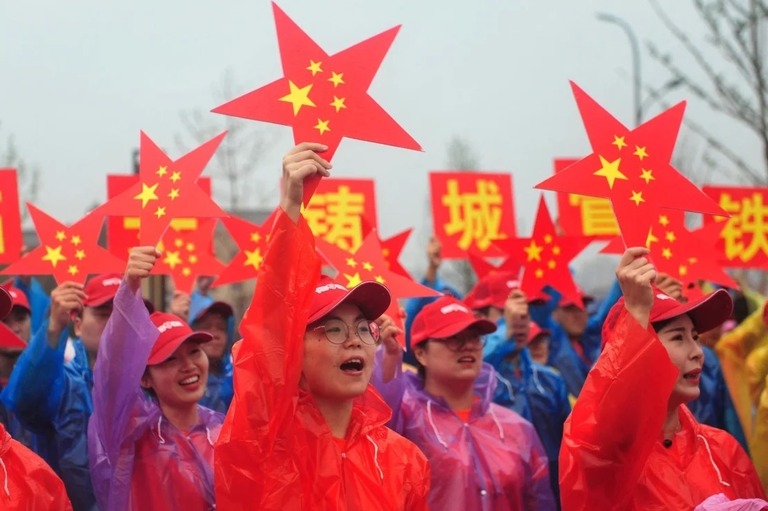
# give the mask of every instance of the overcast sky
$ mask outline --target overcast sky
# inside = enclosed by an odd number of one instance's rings
[[[423,153],[344,139],[334,159],[335,176],[376,177],[380,226],[384,237],[424,222],[429,170],[445,169],[447,144],[455,135],[465,138],[475,151],[484,171],[512,171],[520,234],[529,234],[538,195],[531,187],[551,173],[554,156],[584,156],[590,150],[567,80],[573,80],[627,125],[632,125],[631,56],[627,38],[618,26],[596,20],[596,12],[608,12],[630,22],[641,42],[652,39],[675,55],[686,56],[660,23],[647,2],[582,1],[390,0],[383,2],[340,0],[283,0],[278,4],[330,54],[401,23],[402,27],[368,92],[425,148]],[[106,199],[106,174],[130,171],[130,156],[142,129],[174,157],[182,155],[175,139],[188,136],[180,117],[182,111],[208,111],[219,104],[212,91],[225,73],[231,72],[240,94],[282,77],[270,2],[263,0],[229,0],[225,2],[195,2],[176,0],[123,2],[28,0],[2,3],[0,12],[0,138],[12,134],[23,157],[41,168],[42,186],[36,204],[65,222],[77,220],[89,206]],[[275,190],[281,155],[292,146],[290,128],[263,124],[260,131],[271,140],[252,181],[262,190]],[[693,101],[685,115],[705,123],[751,161],[755,143]],[[688,2],[665,2],[671,18],[700,38],[702,31]],[[643,81],[661,86],[667,77],[642,46]],[[411,266],[419,266],[422,248],[412,239],[406,254]],[[221,124],[220,116],[206,113],[212,125]],[[274,206],[278,198],[271,196],[267,206]],[[649,113],[658,113],[657,105],[650,105]],[[215,181],[217,195],[225,188]]]

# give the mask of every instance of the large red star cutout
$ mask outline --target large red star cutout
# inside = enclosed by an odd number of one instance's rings
[[[341,140],[345,137],[412,149],[421,150],[420,145],[366,92],[400,27],[395,27],[333,55],[329,55],[318,45],[273,2],[273,7],[284,77],[215,108],[213,112],[250,119],[292,126],[295,142],[316,142],[325,144],[329,149],[321,155],[328,160],[332,158]],[[315,190],[318,179],[316,178],[305,187],[305,204]]]
[[[193,291],[197,276],[217,276],[224,266],[212,253],[212,244],[214,231],[217,219],[207,219],[199,222],[198,229],[194,230],[179,230],[169,229],[163,236],[159,248],[162,254],[155,264],[152,273],[160,275],[171,275],[175,289],[189,294]]]
[[[727,287],[738,288],[738,284],[724,271],[717,258],[716,247],[722,224],[710,224],[696,231],[689,231],[685,225],[685,213],[681,211],[663,210],[656,215],[644,245],[651,250],[651,258],[658,271],[669,275],[683,283],[685,289],[696,288],[699,280],[712,281]],[[620,238],[615,238],[600,252],[620,255],[625,250]]]
[[[580,304],[582,295],[574,281],[568,265],[582,250],[588,246],[591,240],[583,237],[567,237],[558,235],[543,196],[540,200],[535,224],[531,238],[516,238],[496,241],[495,244],[513,259],[522,262],[524,269],[521,281],[521,289],[530,300],[543,299],[548,296],[542,291],[545,286],[549,285],[561,293],[564,298]]]
[[[346,287],[351,288],[364,281],[376,281],[386,286],[390,291],[392,298],[392,302],[386,314],[392,318],[400,329],[404,328],[398,300],[402,298],[440,296],[440,292],[424,286],[389,269],[383,255],[380,241],[374,231],[366,236],[362,245],[353,253],[347,252],[318,238],[315,239],[317,250],[323,257],[338,273],[336,280]],[[399,339],[400,343],[404,345],[404,339]]]
[[[134,216],[140,218],[139,245],[156,245],[174,218],[185,217],[219,217],[227,215],[196,182],[224,137],[225,132],[188,153],[176,161],[172,160],[142,131],[140,147],[140,181],[124,192],[110,200],[103,206],[105,214],[112,216]]]
[[[494,265],[489,262],[484,254],[471,248],[468,253],[468,258],[471,266],[476,274],[477,280],[481,280],[491,274],[501,272],[508,272],[516,275],[520,273],[521,266],[517,259],[513,257],[507,257],[498,265]]]
[[[629,130],[576,85],[571,84],[592,148],[593,153],[538,184],[536,188],[607,198],[611,201],[625,246],[643,246],[654,216],[663,208],[675,209],[724,216],[728,216],[714,201],[674,168],[670,163],[685,107],[684,101],[667,110],[633,130]]]
[[[256,278],[259,270],[261,268],[267,247],[267,243],[274,220],[274,211],[260,226],[235,216],[222,219],[225,226],[239,248],[239,250],[221,273],[213,285],[215,287],[235,282]]]
[[[2,274],[13,275],[53,275],[58,285],[66,281],[84,284],[88,275],[94,273],[121,273],[125,267],[125,261],[117,257],[98,245],[98,239],[105,218],[99,208],[89,213],[70,227],[65,226],[33,205],[28,203],[28,208],[36,229],[41,245],[3,270]]]
[[[412,231],[412,227],[389,238],[380,241],[382,250],[382,254],[389,269],[398,274],[406,278],[413,280],[412,276],[409,273],[399,262],[399,258],[406,243]]]

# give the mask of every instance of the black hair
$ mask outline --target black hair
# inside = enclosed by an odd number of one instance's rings
[[[651,325],[655,332],[659,332],[665,327],[671,323],[679,317],[680,316],[675,316],[675,317],[651,323]]]

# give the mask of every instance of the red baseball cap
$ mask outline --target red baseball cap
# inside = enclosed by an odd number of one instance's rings
[[[690,301],[683,303],[666,294],[658,288],[654,287],[654,300],[649,319],[651,324],[674,318],[686,314],[690,317],[697,332],[702,333],[714,329],[731,317],[733,306],[732,298],[725,289],[720,289]],[[603,335],[604,343],[608,332],[613,328],[625,303],[623,295],[610,311],[603,325]]]
[[[538,337],[542,335],[547,335],[547,336],[551,335],[550,330],[546,329],[542,329],[536,322],[532,321],[530,323],[528,339],[528,343],[530,343]]]
[[[515,273],[511,272],[496,272],[483,277],[470,292],[471,300],[467,300],[468,305],[474,310],[481,309],[491,306],[502,309],[504,309],[506,300],[509,296],[510,292],[516,289],[520,289],[520,283]]]
[[[10,294],[4,287],[0,287],[0,319],[4,318],[11,311],[13,304],[13,300]]]
[[[313,297],[308,322],[310,324],[320,319],[344,302],[352,303],[360,309],[366,319],[373,321],[379,318],[390,307],[391,297],[389,290],[383,285],[374,281],[363,281],[352,289],[348,289],[327,275],[321,275],[317,283]]]
[[[581,297],[581,303],[579,303],[571,297],[563,297],[558,304],[558,308],[559,307],[565,308],[571,306],[575,306],[583,310],[590,302],[594,301],[594,297],[590,295],[586,294],[580,286],[576,285],[577,295]]]
[[[122,280],[122,275],[115,273],[101,274],[90,278],[85,286],[84,291],[87,297],[83,302],[83,305],[89,307],[99,307],[114,299]]]
[[[496,324],[488,320],[475,317],[468,306],[453,297],[443,296],[425,306],[415,317],[411,327],[411,344],[415,345],[433,338],[439,339],[453,336],[467,329],[472,328],[482,335],[494,332],[497,328]]]
[[[27,297],[25,293],[21,290],[13,286],[11,279],[2,284],[2,286],[9,295],[11,299],[11,309],[14,307],[21,307],[31,314],[31,308]]]
[[[155,365],[163,362],[171,356],[181,344],[188,340],[194,340],[203,343],[213,340],[211,334],[201,331],[193,331],[187,323],[177,316],[172,314],[160,312],[155,312],[150,315],[151,320],[158,329],[160,333],[154,345],[147,361],[147,365]]]

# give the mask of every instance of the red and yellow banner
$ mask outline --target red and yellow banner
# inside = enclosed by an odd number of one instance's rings
[[[17,260],[20,256],[23,243],[20,214],[17,175],[16,169],[5,168],[0,170],[0,263],[9,263]]]
[[[355,251],[360,247],[368,230],[377,226],[376,203],[374,181],[370,179],[337,179],[330,178],[321,180],[309,203],[302,211],[312,232],[318,237],[346,251]]]
[[[516,236],[511,174],[466,172],[430,172],[430,181],[434,231],[442,246],[442,258],[466,258],[468,250],[472,249],[484,255],[498,255],[493,246],[492,241]]]
[[[722,217],[704,216],[705,225],[720,221],[724,226],[720,234],[718,249],[721,253],[723,262],[726,266],[735,267],[768,268],[768,187],[740,187],[710,186],[703,186],[704,192],[714,199],[732,217],[728,218]]]
[[[619,235],[620,233],[611,204],[610,200],[602,198],[585,196],[575,194],[557,193],[558,214],[557,224],[562,229],[562,233],[567,236],[582,236],[608,239]],[[579,160],[574,159],[554,159],[555,174],[556,174]]]
[[[109,216],[107,222],[107,238],[108,250],[120,258],[126,259],[130,248],[139,245],[139,229],[140,221],[139,217],[117,217]],[[138,175],[107,175],[107,199],[113,199],[140,181]],[[194,218],[176,218],[171,221],[170,226],[172,230],[179,231],[194,230],[198,228],[199,219]],[[211,196],[211,178],[202,176],[196,183],[204,192]]]

